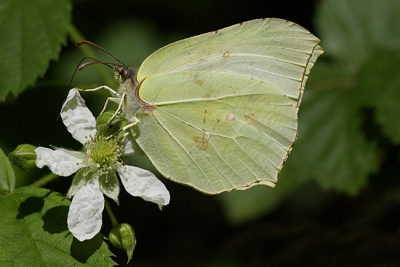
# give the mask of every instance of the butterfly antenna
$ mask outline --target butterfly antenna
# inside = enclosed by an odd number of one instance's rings
[[[84,68],[89,65],[96,64],[102,64],[110,68],[114,68],[112,66],[116,64],[109,62],[105,62],[95,59],[91,57],[84,57],[79,63],[75,69],[75,70],[71,78],[69,85],[70,88],[72,83],[72,82],[75,75],[78,70],[82,70]],[[87,59],[89,59],[94,60],[82,64],[83,61]]]
[[[92,61],[81,64],[77,69],[77,70],[81,70],[87,66],[89,65],[96,64],[102,64],[110,68],[114,68],[112,67],[117,64],[113,63],[114,62],[106,62],[98,60],[94,60],[96,61]],[[117,66],[119,66],[118,64]]]
[[[113,54],[107,50],[89,41],[85,41],[87,40],[76,43],[76,45],[77,47],[82,45],[86,44],[101,50],[109,55],[119,62],[125,67],[127,66],[118,58]]]

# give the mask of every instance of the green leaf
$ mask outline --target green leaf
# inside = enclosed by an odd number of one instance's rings
[[[385,135],[390,138],[392,142],[396,145],[400,143],[400,122],[399,118],[400,110],[400,55],[394,53],[390,51],[377,51],[369,57],[361,72],[360,80],[357,86],[361,92],[362,89],[364,101],[370,106],[374,108],[375,121],[382,126],[382,130]]]
[[[12,192],[14,190],[15,186],[15,176],[14,171],[9,160],[0,147],[0,194]]]
[[[15,96],[20,93],[28,86],[32,85],[38,77],[44,74],[48,66],[50,60],[56,59],[61,48],[61,44],[65,43],[65,39],[68,25],[70,21],[70,14],[71,6],[68,0],[49,1],[45,0],[30,1],[28,0],[0,0],[0,35],[2,39],[0,43],[0,101],[3,101],[10,92]]]
[[[26,187],[15,190],[13,194],[0,198],[0,247],[2,248],[0,252],[0,266],[19,266],[23,267],[28,266],[47,266],[51,267],[58,266],[114,266],[115,263],[110,258],[112,255],[103,240],[104,238],[100,233],[90,241],[80,242],[74,238],[67,228],[67,219],[68,207],[71,202],[61,195],[44,189],[32,187]]]
[[[382,49],[393,50],[400,48],[400,20],[397,18],[400,11],[400,1],[394,0],[327,0],[322,1],[317,13],[316,25],[321,39],[321,46],[325,49],[326,55],[344,62],[347,69],[353,70],[368,58],[371,52],[378,47]]]
[[[323,188],[327,189],[331,188],[352,195],[358,193],[367,183],[369,174],[374,173],[378,167],[377,152],[376,147],[372,142],[368,142],[362,131],[362,105],[359,96],[362,92],[354,88],[354,81],[349,77],[338,75],[339,71],[327,65],[319,64],[314,71],[314,81],[310,82],[302,104],[302,108],[299,113],[299,137],[291,155],[297,166],[297,172],[305,179],[311,177],[315,178]],[[319,91],[315,90],[315,85],[318,85]]]

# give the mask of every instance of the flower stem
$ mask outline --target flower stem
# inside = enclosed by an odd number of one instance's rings
[[[41,187],[55,179],[59,176],[53,173],[50,173],[40,179],[31,184],[30,185],[30,186],[35,187]]]
[[[108,201],[107,200],[106,198],[105,200],[105,208],[110,219],[113,227],[117,226],[119,223],[116,218],[113,212],[112,211]]]
[[[100,64],[94,64],[94,66],[101,76],[103,80],[106,84],[111,86],[115,84],[115,80],[112,77],[109,72],[106,71],[106,68]],[[68,28],[68,32],[69,36],[72,42],[76,43],[85,40],[83,36],[76,27],[72,24],[70,24]],[[82,53],[86,56],[94,59],[97,58],[91,47],[87,45],[83,45],[78,48],[79,49],[80,49]]]

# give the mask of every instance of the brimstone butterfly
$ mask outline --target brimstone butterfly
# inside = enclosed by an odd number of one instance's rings
[[[219,30],[179,41],[166,46],[151,54],[142,64],[137,73],[133,69],[118,65],[114,67],[120,86],[118,95],[122,105],[122,115],[129,120],[138,122],[131,128],[137,143],[161,174],[176,182],[190,186],[204,193],[215,194],[236,189],[245,189],[258,184],[274,186],[277,181],[277,176],[294,144],[297,134],[297,114],[308,75],[316,60],[323,52],[318,44],[320,40],[299,25],[285,20],[272,18],[248,21]]]

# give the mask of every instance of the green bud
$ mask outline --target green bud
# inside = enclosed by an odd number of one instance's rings
[[[133,228],[130,224],[124,223],[114,226],[109,235],[109,239],[112,245],[117,248],[126,251],[128,259],[128,263],[132,258],[133,252],[136,245],[136,238],[135,233]]]
[[[26,171],[30,171],[36,167],[36,160],[37,156],[35,152],[36,146],[31,145],[27,144],[21,144],[12,152],[8,155],[9,159],[13,162],[13,164],[22,170]]]
[[[115,115],[115,111],[111,110],[105,112],[98,116],[97,120],[96,121],[96,127],[99,135],[101,135],[107,137],[117,134],[118,134],[121,129],[123,121],[119,115],[117,115],[113,118],[111,118]]]

